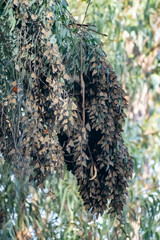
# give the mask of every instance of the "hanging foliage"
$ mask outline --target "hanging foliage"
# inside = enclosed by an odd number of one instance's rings
[[[125,93],[117,81],[116,75],[108,62],[99,42],[89,34],[86,27],[76,25],[74,20],[66,10],[66,3],[57,1],[38,1],[8,0],[3,3],[3,16],[2,20],[6,23],[0,32],[2,39],[1,51],[2,55],[1,66],[3,72],[1,81],[2,85],[0,112],[0,136],[2,140],[0,146],[4,159],[15,166],[15,173],[22,176],[26,174],[30,175],[30,180],[36,181],[37,185],[43,187],[43,183],[47,176],[52,174],[55,169],[61,178],[64,162],[77,178],[80,193],[83,199],[86,209],[98,215],[103,213],[108,203],[110,208],[109,212],[112,216],[116,214],[120,215],[126,200],[128,181],[132,174],[133,163],[121,135],[125,115],[124,110],[127,106],[127,102],[125,98]]]

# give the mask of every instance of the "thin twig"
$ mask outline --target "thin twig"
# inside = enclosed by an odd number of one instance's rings
[[[103,36],[108,37],[108,35],[106,34],[104,34],[100,32],[90,28],[88,27],[95,27],[95,25],[84,24],[74,23],[75,26],[78,27],[83,28],[81,27],[88,28],[87,30],[92,31]],[[69,26],[73,25],[73,24],[69,24]],[[68,28],[68,27],[67,26],[67,28]]]
[[[109,35],[105,34],[104,34],[100,32],[93,29],[90,29],[89,27],[97,27],[95,25],[89,24],[83,24],[84,20],[85,20],[88,9],[85,10],[87,10],[85,14],[85,18],[83,20],[82,24],[76,22],[76,21],[73,17],[72,15],[71,17],[71,13],[67,10],[70,15],[70,16],[72,19],[73,23],[72,24],[68,24],[70,25],[65,27],[68,29],[69,29],[69,26],[74,25],[74,24],[78,26],[79,27],[88,27],[88,29],[89,30],[101,35],[106,37]],[[89,3],[90,5],[91,0]],[[89,5],[88,6],[89,8]]]
[[[83,24],[86,18],[89,6],[91,2],[91,0],[89,0],[85,13],[82,23]]]
[[[95,25],[91,24],[82,24],[78,23],[74,22],[76,23],[69,24],[69,26],[74,25],[74,24],[80,27],[97,27]]]
[[[92,31],[103,36],[107,37],[109,35],[101,33],[93,29],[91,29],[89,28],[88,30]]]
[[[83,77],[83,68],[82,70],[83,65],[83,61],[82,46],[82,37],[81,40],[80,44],[81,52],[81,82],[82,96],[82,103],[83,117],[83,127],[85,127],[85,85]]]

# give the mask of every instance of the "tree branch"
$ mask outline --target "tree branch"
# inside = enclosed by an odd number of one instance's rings
[[[83,67],[82,69],[83,64],[83,60],[82,45],[82,37],[81,40],[80,44],[81,52],[81,83],[82,97],[82,103],[83,117],[83,127],[85,127],[85,85],[83,77]]]
[[[83,24],[86,18],[87,14],[91,1],[92,0],[89,0],[85,13],[82,23]]]

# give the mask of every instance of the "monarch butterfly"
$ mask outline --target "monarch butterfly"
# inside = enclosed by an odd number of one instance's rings
[[[47,133],[47,129],[45,129],[44,131],[43,129],[43,134],[46,134]]]
[[[14,86],[12,89],[12,90],[16,95],[18,90],[17,86]]]

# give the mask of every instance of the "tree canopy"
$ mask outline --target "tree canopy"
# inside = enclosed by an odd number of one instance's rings
[[[2,239],[134,239],[160,239],[160,225],[159,162],[160,150],[159,145],[160,127],[159,112],[160,102],[159,95],[160,83],[159,66],[160,58],[159,51],[160,47],[159,22],[160,2],[155,0],[142,2],[126,1],[71,1],[15,0],[6,0],[0,2],[0,51],[1,55],[0,66],[1,85],[0,96],[0,147],[1,151],[0,172],[0,235]],[[127,106],[127,118],[124,124]],[[134,166],[134,174],[131,181],[132,173]]]

